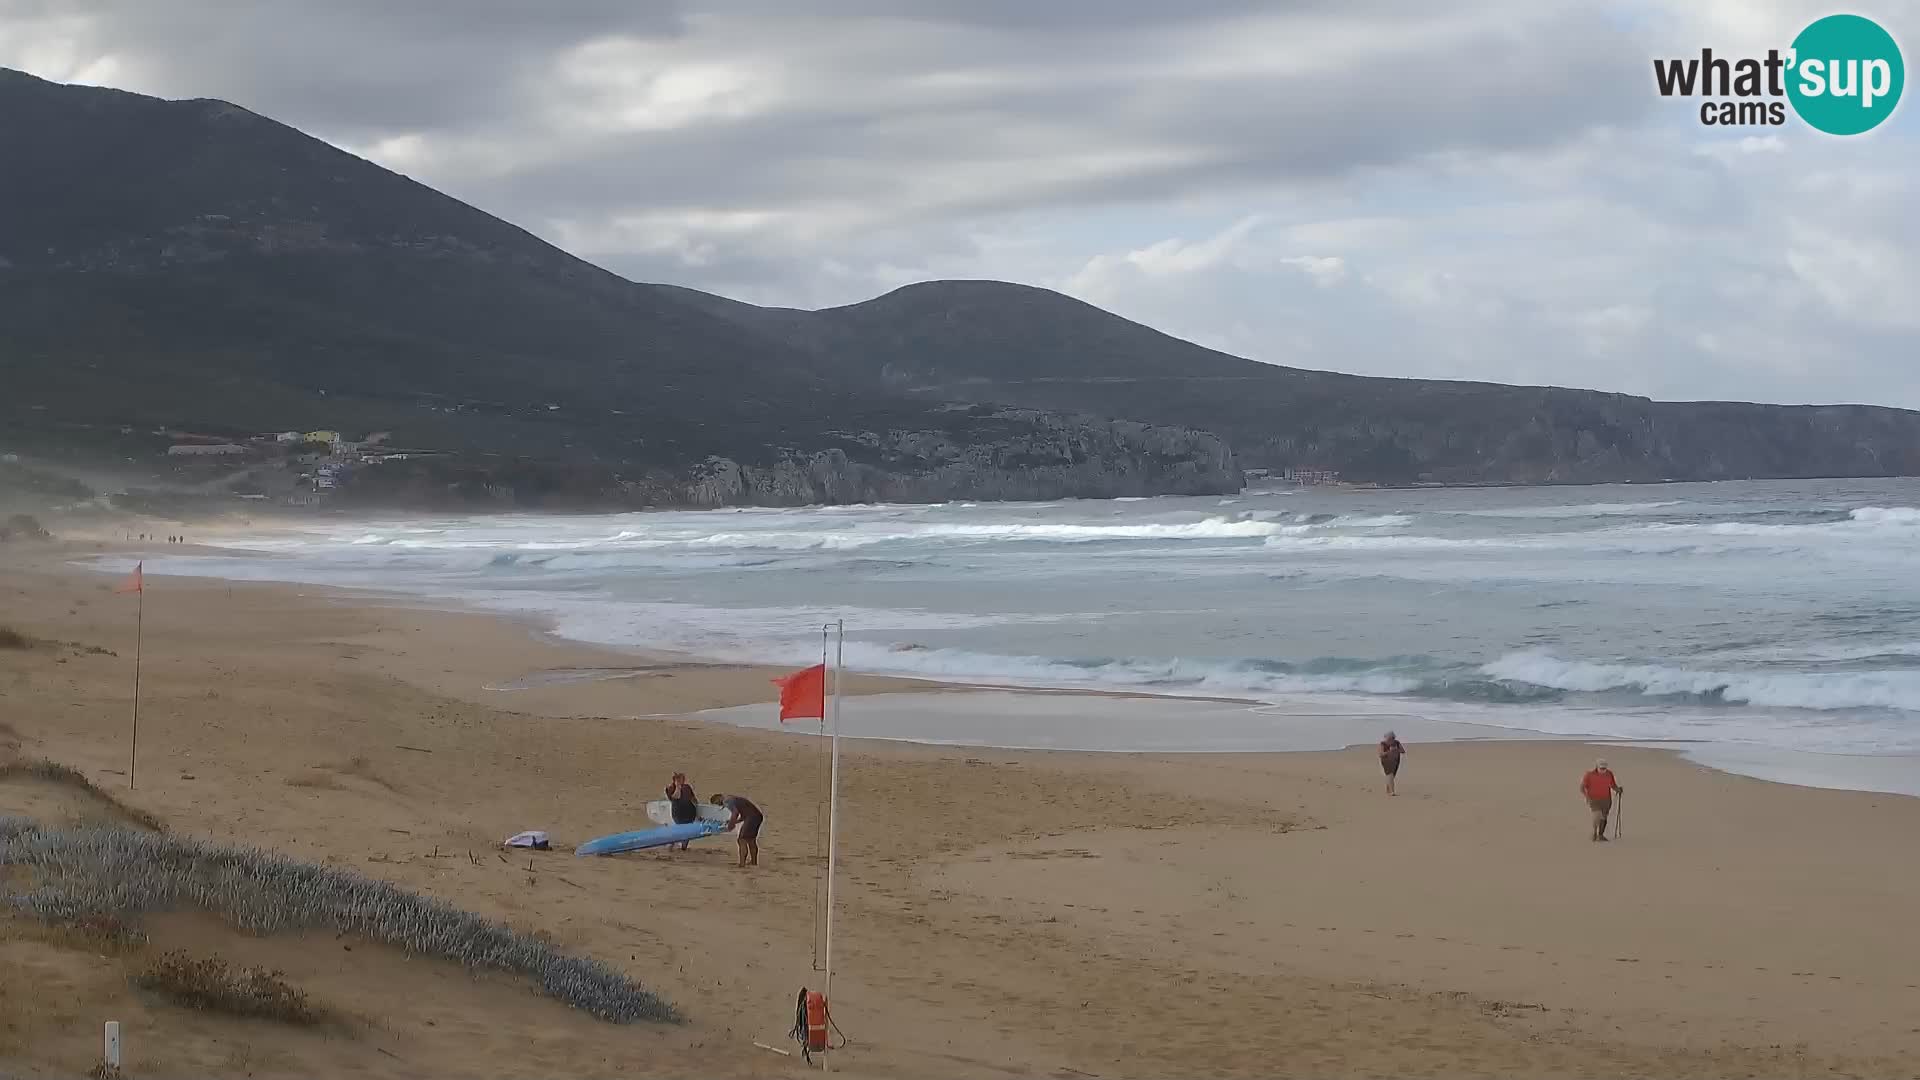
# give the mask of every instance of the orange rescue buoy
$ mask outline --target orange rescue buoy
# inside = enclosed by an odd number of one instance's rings
[[[828,1044],[828,1020],[827,1001],[823,994],[815,991],[808,991],[806,995],[805,1016],[807,1049],[812,1052],[826,1051]]]

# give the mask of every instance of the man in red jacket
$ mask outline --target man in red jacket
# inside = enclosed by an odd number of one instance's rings
[[[1607,842],[1606,830],[1612,807],[1613,795],[1624,791],[1605,760],[1601,758],[1594,768],[1583,775],[1580,786],[1592,813],[1592,841]]]

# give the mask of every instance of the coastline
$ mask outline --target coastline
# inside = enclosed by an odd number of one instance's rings
[[[1386,799],[1368,749],[1210,754],[1039,752],[854,740],[847,742],[834,1015],[856,1042],[834,1061],[848,1075],[1272,1075],[1277,1068],[1315,1075],[1893,1075],[1920,1066],[1920,988],[1884,935],[1920,901],[1920,870],[1890,858],[1920,826],[1920,800],[1783,786],[1708,770],[1667,751],[1609,745],[1632,809],[1621,844],[1590,845],[1573,786],[1594,750],[1580,741],[1411,742],[1399,799]],[[388,1018],[358,1038],[291,1037],[285,1046],[131,998],[113,961],[0,935],[12,972],[0,990],[0,1058],[68,1072],[110,1008],[141,1047],[164,1046],[177,1071],[214,1071],[243,1042],[255,1075],[416,1075],[424,1067],[470,1075],[791,1075],[791,1064],[751,1044],[782,1045],[796,987],[811,983],[821,745],[695,719],[709,709],[767,705],[771,669],[651,659],[559,641],[499,615],[426,610],[307,587],[150,577],[138,789],[125,791],[130,602],[103,575],[66,566],[73,549],[0,558],[6,622],[51,644],[0,652],[0,689],[13,753],[67,762],[179,831],[357,869],[531,930],[615,964],[668,995],[689,1017],[673,1030],[600,1026],[515,991],[459,979],[423,990],[340,966],[338,944],[216,939]],[[765,866],[734,872],[723,837],[683,854],[576,860],[562,852],[493,860],[488,851],[510,832],[543,827],[564,845],[630,826],[672,770],[689,771],[702,793],[744,791],[769,811]],[[863,679],[860,703],[931,698],[991,711],[993,696]],[[539,672],[622,666],[627,678],[486,690]],[[0,812],[45,811],[46,792],[0,783]],[[1021,695],[1145,710],[1171,699]]]
[[[1717,771],[1791,786],[1920,797],[1920,755],[1827,753],[1488,724],[1475,717],[1436,718],[1428,714],[1457,711],[1444,702],[1403,700],[1383,695],[1377,700],[1346,700],[1330,695],[1297,694],[1281,700],[1130,689],[854,672],[847,677],[848,696],[883,694],[984,694],[1123,701],[1161,709],[1186,709],[1194,703],[1228,705],[1257,713],[1346,717],[1348,723],[1326,725],[1304,740],[1296,733],[1203,746],[1191,740],[1168,743],[1138,738],[1126,745],[1096,745],[1069,736],[1037,742],[927,735],[846,733],[847,737],[938,746],[1037,751],[1069,750],[1094,753],[1277,753],[1343,749],[1370,744],[1381,731],[1397,725],[1421,741],[1565,741],[1660,750]],[[535,612],[485,608],[445,596],[385,590],[368,586],[312,584],[269,578],[246,581],[329,597],[334,603],[391,605],[418,610],[499,619],[523,627],[530,636],[560,646],[590,650],[599,662],[522,676],[568,682],[621,681],[660,667],[753,671],[770,680],[792,667],[763,660],[738,660],[644,645],[608,644],[566,636],[556,618]],[[272,558],[267,554],[204,543],[166,548],[159,555],[179,559],[207,556]],[[766,725],[730,714],[753,703],[728,701],[698,719],[752,728]],[[143,545],[94,541],[93,559],[155,554]],[[241,583],[216,574],[196,575],[170,570],[165,577],[230,584]],[[487,684],[484,690],[516,696],[540,687]],[[1344,741],[1328,733],[1343,727],[1353,729]],[[532,708],[547,706],[547,695],[533,695]],[[1047,710],[1027,708],[1028,719]]]

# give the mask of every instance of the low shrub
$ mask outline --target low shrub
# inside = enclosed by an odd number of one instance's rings
[[[236,970],[218,955],[196,958],[184,951],[174,950],[165,953],[132,980],[135,985],[185,1007],[243,1017],[269,1019],[308,1026],[324,1019],[323,1012],[311,1004],[305,992],[285,981],[282,972],[256,967]]]

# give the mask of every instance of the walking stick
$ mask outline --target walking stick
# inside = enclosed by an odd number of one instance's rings
[[[1619,839],[1623,833],[1624,811],[1624,791],[1619,791],[1618,796],[1618,804],[1615,819],[1615,841]]]

